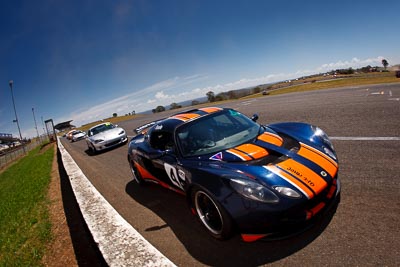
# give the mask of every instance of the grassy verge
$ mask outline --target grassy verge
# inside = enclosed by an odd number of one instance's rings
[[[51,223],[49,219],[47,193],[51,177],[51,171],[54,154],[54,146],[52,145],[45,149],[37,148],[31,151],[23,158],[0,174],[0,266],[40,266],[42,257],[45,251],[46,244],[51,238]]]
[[[315,90],[334,88],[341,87],[374,84],[391,83],[400,82],[400,79],[395,77],[393,74],[384,73],[377,75],[371,75],[353,76],[330,80],[311,83],[307,83],[295,85],[270,92],[270,95],[290,93],[293,92],[299,92]]]

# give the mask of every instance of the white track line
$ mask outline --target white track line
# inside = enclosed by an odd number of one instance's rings
[[[332,140],[349,141],[400,141],[400,137],[328,137]]]
[[[95,188],[83,173],[70,155],[58,139],[58,147],[60,151],[65,169],[69,177],[71,184],[82,214],[88,227],[104,258],[109,266],[176,266],[167,258],[153,246],[128,223],[104,198]]]

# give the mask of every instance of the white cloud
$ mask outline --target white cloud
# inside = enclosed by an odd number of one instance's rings
[[[161,92],[157,92],[155,96],[156,99],[167,99],[171,97],[167,95],[165,95],[163,91],[159,91]]]
[[[347,61],[342,61],[340,60],[336,62],[324,64],[320,66],[320,67],[316,69],[320,72],[329,71],[338,69],[355,68],[361,67],[369,65],[381,65],[381,62],[384,57],[380,56],[375,58],[370,58],[362,60],[361,60],[357,58],[352,58],[351,60]]]

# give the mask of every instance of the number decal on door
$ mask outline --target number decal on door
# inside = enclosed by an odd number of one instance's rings
[[[179,172],[179,176],[177,170],[177,169],[171,165],[167,163],[164,163],[164,167],[168,176],[173,184],[178,187],[184,190],[185,178],[184,174],[180,169]]]

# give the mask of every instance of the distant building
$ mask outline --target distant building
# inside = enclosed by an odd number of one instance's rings
[[[76,127],[76,126],[69,124],[73,121],[71,120],[69,121],[68,121],[56,124],[56,125],[53,127],[57,130],[61,132],[67,130],[71,129]]]
[[[8,143],[18,140],[18,138],[15,138],[11,135],[13,134],[1,133],[0,134],[0,143]]]

